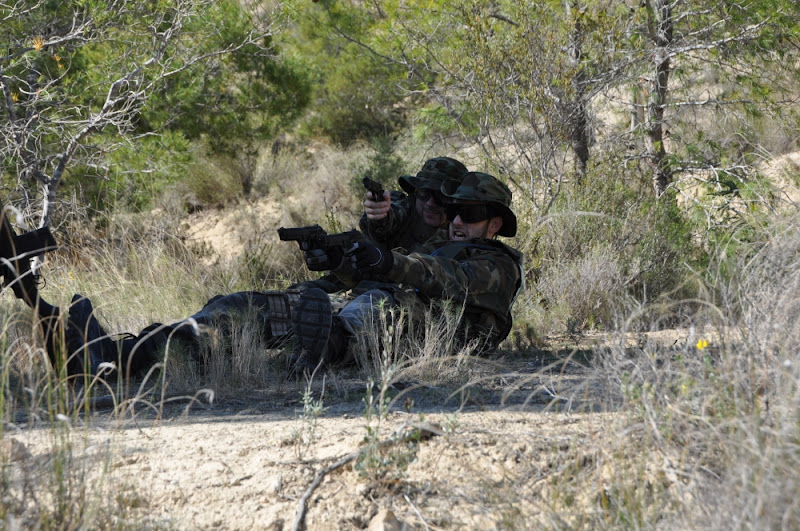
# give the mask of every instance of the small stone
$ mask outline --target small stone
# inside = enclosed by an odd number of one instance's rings
[[[383,508],[373,517],[368,526],[368,531],[401,531],[407,527],[404,523],[397,519],[392,511],[386,508]]]
[[[267,492],[277,495],[279,494],[282,488],[282,477],[283,476],[279,475],[274,477],[269,481],[267,483]]]
[[[32,455],[25,445],[19,441],[13,438],[4,438],[0,449],[4,458],[11,462],[22,461],[29,459],[33,456]]]

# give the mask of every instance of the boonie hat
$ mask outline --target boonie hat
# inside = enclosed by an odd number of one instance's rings
[[[497,234],[501,236],[511,237],[515,236],[517,229],[517,220],[515,214],[511,211],[512,193],[506,185],[490,174],[479,172],[469,172],[460,180],[450,180],[443,183],[440,190],[445,196],[452,199],[484,202],[489,204],[498,210],[503,221],[502,226]]]
[[[414,176],[405,175],[398,178],[398,183],[403,190],[410,195],[414,194],[417,188],[436,190],[440,190],[442,183],[448,180],[453,180],[460,181],[468,171],[464,164],[457,160],[449,157],[438,157],[427,160],[420,171]]]

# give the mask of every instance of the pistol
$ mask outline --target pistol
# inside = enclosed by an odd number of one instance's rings
[[[373,201],[378,202],[384,201],[384,190],[381,183],[372,179],[368,176],[364,176],[362,182],[366,190],[372,194]]]
[[[327,234],[325,230],[317,224],[310,226],[291,228],[286,228],[282,227],[278,229],[279,239],[282,241],[297,241],[302,251],[319,248],[324,248],[324,239]]]
[[[365,237],[357,230],[353,230],[346,232],[328,235],[326,231],[316,224],[311,226],[291,228],[286,228],[282,227],[278,229],[279,238],[283,241],[297,241],[301,250],[305,251],[313,249],[322,249],[339,248],[343,253],[356,242],[364,241]]]

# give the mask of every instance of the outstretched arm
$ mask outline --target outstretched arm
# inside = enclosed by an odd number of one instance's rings
[[[395,252],[392,267],[387,273],[387,277],[400,284],[413,287],[421,294],[431,299],[450,299],[478,308],[483,308],[488,311],[506,313],[512,304],[520,281],[520,269],[512,257],[502,252],[470,252],[466,250],[467,257],[461,257],[457,260],[428,254],[414,253],[406,256]]]

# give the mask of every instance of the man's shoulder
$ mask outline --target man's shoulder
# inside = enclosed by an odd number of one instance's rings
[[[477,250],[476,254],[483,252],[482,256],[495,262],[510,258],[516,264],[515,268],[522,267],[523,259],[522,253],[518,250],[496,239],[481,239],[476,241]]]
[[[499,240],[495,239],[484,239],[482,241],[502,252],[511,256],[515,261],[520,262],[522,261],[523,255],[519,250],[510,246]]]
[[[410,213],[412,209],[413,204],[411,200],[411,197],[404,193],[399,191],[390,191],[390,204],[392,210],[406,212]]]
[[[514,261],[520,262],[522,258],[521,252],[496,239],[488,239],[481,238],[469,240],[459,241],[444,240],[427,242],[426,246],[430,249],[430,253],[436,255],[448,255],[452,254],[451,258],[457,258],[458,255],[466,255],[470,256],[490,254],[507,255],[514,259]]]
[[[403,204],[410,204],[410,196],[405,193],[401,191],[394,190],[390,192],[390,200],[394,205],[394,203]]]
[[[477,238],[470,240],[456,241],[448,240],[446,241],[428,242],[439,248],[450,246],[472,251],[479,254],[482,252],[493,253],[502,253],[510,255],[516,258],[522,258],[522,253],[506,244],[498,240],[483,238]]]

